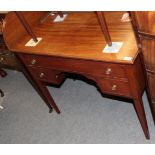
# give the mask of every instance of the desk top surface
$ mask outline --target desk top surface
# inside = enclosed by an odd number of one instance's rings
[[[138,53],[138,49],[130,21],[126,23],[121,22],[121,18],[124,12],[105,12],[105,15],[110,34],[113,42],[123,42],[123,45],[118,53],[113,53],[111,54],[107,53],[103,53],[103,50],[106,44],[98,19],[94,12],[87,13],[89,12],[81,13],[73,12],[68,14],[68,15],[64,22],[55,23],[51,22],[51,19],[49,18],[42,24],[37,24],[34,26],[32,28],[37,37],[41,37],[42,39],[37,46],[33,47],[26,47],[25,44],[30,40],[30,36],[26,33],[15,42],[11,44],[11,42],[7,42],[10,50],[16,52],[34,54],[44,55],[59,56],[63,57],[72,58],[86,59],[98,61],[104,61],[120,63],[127,63],[132,64],[134,61]],[[5,32],[5,27],[4,29],[4,36],[7,40],[7,36]],[[19,25],[16,25],[17,30]],[[10,16],[7,20],[9,20]],[[6,23],[6,27],[8,26]]]

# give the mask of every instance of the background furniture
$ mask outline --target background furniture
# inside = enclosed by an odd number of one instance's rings
[[[155,123],[155,19],[155,12],[147,11],[141,11],[139,12],[131,12],[132,21],[135,32],[135,33],[139,47],[139,48],[142,52],[142,54],[144,61],[144,65],[146,73],[147,92],[148,94],[149,99],[152,113],[154,121]]]
[[[3,20],[5,16],[5,14],[6,13],[2,12],[0,14],[0,65],[1,67],[1,63],[3,59],[1,56],[1,51],[5,51],[7,49],[4,42],[3,41],[2,36],[1,38],[2,34],[2,28]],[[0,68],[0,76],[5,77],[6,76],[6,72]],[[4,95],[3,91],[0,89],[0,94],[2,98]]]
[[[5,17],[7,12],[0,12],[0,67],[10,69],[21,70],[21,66],[20,64],[13,53],[9,51],[5,43],[3,38],[2,29],[3,21]]]
[[[50,19],[45,21],[42,25],[39,20],[46,14],[43,12],[23,12],[24,18],[28,21],[29,25],[36,36],[42,38],[42,39],[37,46],[31,47],[25,45],[31,38],[31,36],[27,34],[23,26],[17,17],[16,13],[12,12],[5,17],[5,25],[3,33],[4,37],[9,49],[15,53],[25,68],[25,73],[28,78],[32,80],[35,87],[51,109],[52,107],[58,114],[60,111],[46,87],[48,83],[59,85],[65,80],[67,73],[80,74],[91,80],[95,81],[97,86],[99,87],[102,93],[129,98],[134,101],[134,106],[145,135],[148,140],[149,138],[149,133],[145,114],[142,100],[142,96],[145,86],[143,72],[139,54],[134,35],[130,23],[120,23],[123,12],[111,12],[105,13],[110,34],[113,41],[118,42],[122,41],[123,45],[118,53],[103,53],[103,49],[107,44],[107,43],[103,36],[103,32],[94,13],[71,13],[63,23],[53,23]],[[17,31],[10,31],[16,27]]]
[[[0,75],[1,77],[5,77],[7,74],[5,71],[0,68]],[[0,89],[0,90],[1,97],[5,96],[4,95],[3,91]]]

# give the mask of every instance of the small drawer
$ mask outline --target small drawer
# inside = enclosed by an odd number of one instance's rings
[[[122,78],[126,78],[126,76],[125,71],[123,67],[117,64],[108,63],[104,63],[104,65],[102,67],[101,69],[100,67],[99,74],[103,76],[113,77]]]
[[[42,81],[48,82],[54,84],[58,84],[58,85],[62,83],[63,82],[65,78],[65,74],[61,73],[61,72],[45,68],[41,68],[29,67],[29,70],[34,78],[38,79]]]
[[[107,79],[103,79],[99,81],[100,87],[102,91],[108,94],[117,95],[121,96],[132,97],[131,92],[130,94],[130,89],[129,84],[130,83],[119,80]]]
[[[123,65],[111,63],[100,62],[78,59],[65,58],[48,56],[39,56],[35,55],[21,54],[20,57],[25,64],[29,66],[51,68],[56,69],[58,68],[66,72],[85,73],[97,76],[101,76],[121,78],[127,79],[124,67]]]
[[[13,55],[7,55],[3,54],[5,55],[0,54],[0,65],[4,66],[8,66],[14,68],[19,68],[20,70],[20,65],[17,60]]]

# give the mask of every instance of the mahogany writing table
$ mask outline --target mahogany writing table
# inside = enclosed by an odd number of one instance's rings
[[[120,22],[123,12],[106,12],[105,15],[108,27],[113,42],[123,42],[123,45],[118,53],[103,53],[103,50],[106,44],[102,31],[95,14],[93,13],[70,13],[64,22],[57,23],[53,23],[49,17],[42,25],[39,21],[45,13],[43,12],[27,12],[23,13],[34,33],[37,37],[41,37],[43,39],[34,47],[24,46],[31,38],[26,32],[19,20],[14,12],[10,12],[5,19],[3,33],[5,41],[9,49],[15,53],[24,66],[26,75],[35,86],[50,108],[53,108],[58,114],[60,111],[46,87],[47,83],[60,84],[64,81],[67,73],[73,73],[82,75],[89,79],[93,80],[100,89],[102,93],[133,99],[134,103],[134,106],[145,135],[148,140],[149,138],[149,133],[145,114],[142,100],[142,96],[145,86],[144,78],[141,63],[140,54],[139,54],[135,39],[130,23],[124,23]]]

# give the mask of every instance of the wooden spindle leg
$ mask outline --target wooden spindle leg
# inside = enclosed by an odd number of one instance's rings
[[[101,11],[96,11],[99,22],[101,26],[102,31],[104,35],[106,42],[108,45],[108,46],[112,46],[112,43],[108,28],[105,17],[104,18],[104,13]]]
[[[15,11],[16,14],[19,20],[27,32],[32,38],[34,41],[34,42],[38,42],[36,35],[35,35],[27,21],[21,11]]]
[[[143,104],[142,97],[137,98],[139,99],[134,99],[134,106],[138,116],[140,122],[145,135],[146,139],[150,139],[150,137],[148,127],[145,113]]]
[[[42,96],[44,96],[44,97],[47,101],[51,107],[52,108],[59,114],[60,114],[60,111],[55,102],[48,90],[46,85],[42,82],[38,80],[35,80],[35,82],[36,82],[38,87],[40,90],[41,93],[42,91]]]

